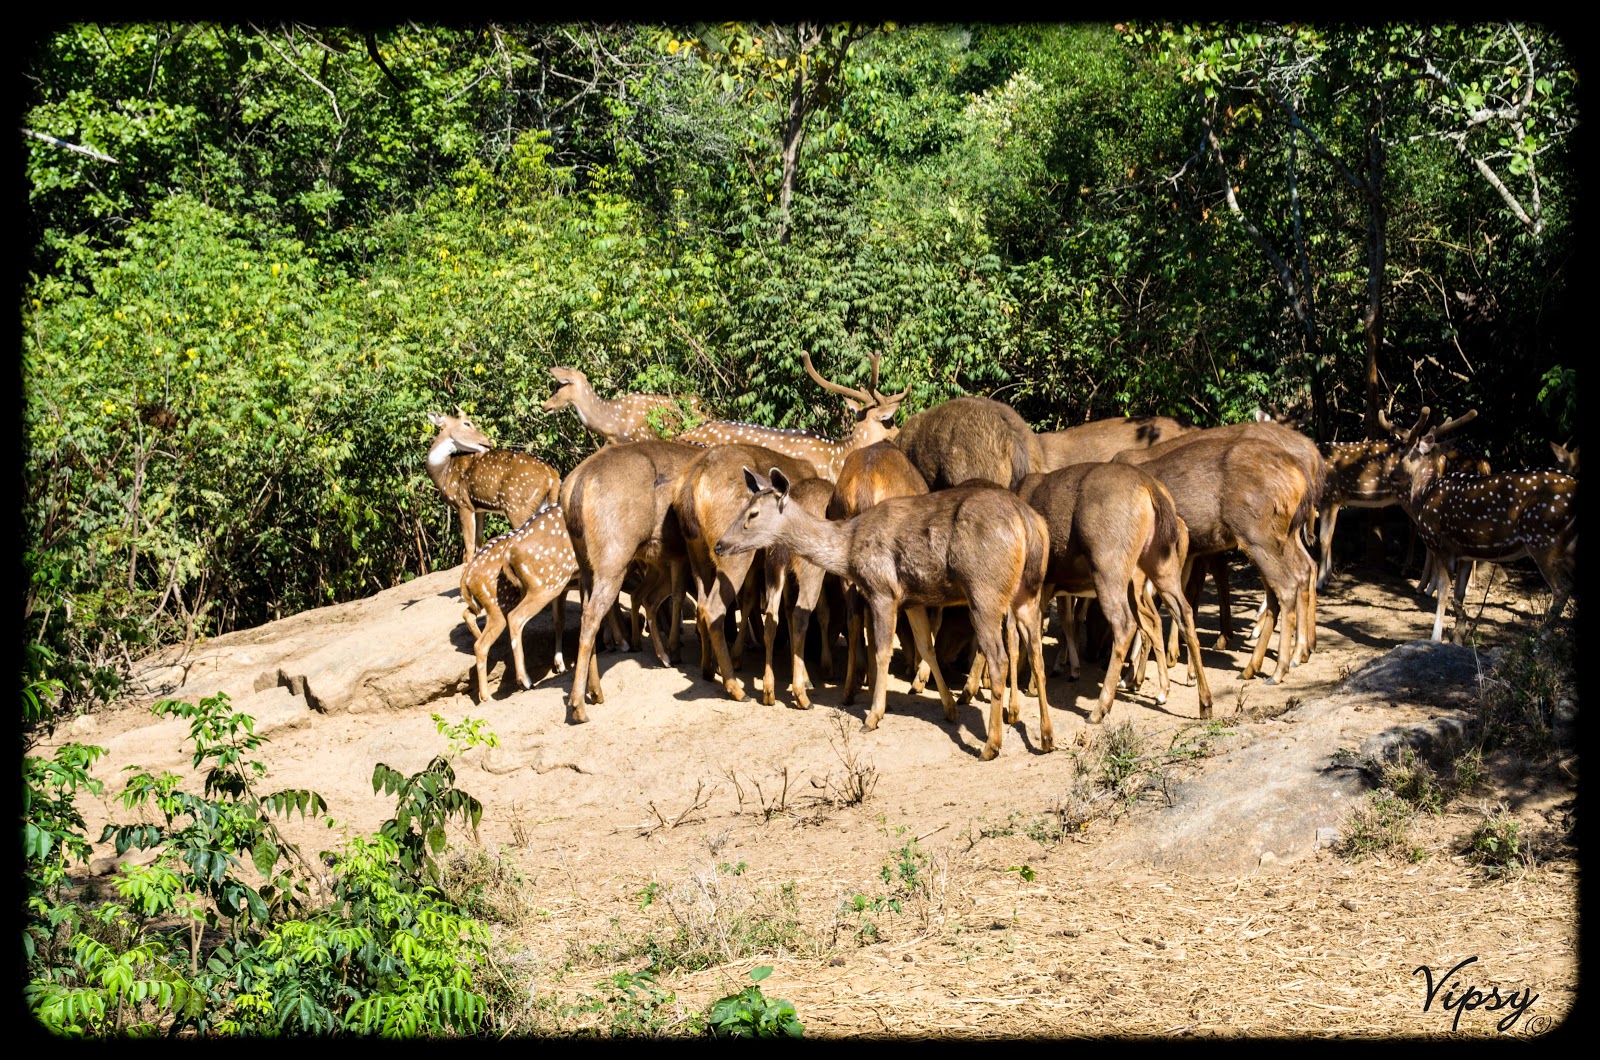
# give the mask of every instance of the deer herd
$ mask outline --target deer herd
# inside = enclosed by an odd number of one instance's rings
[[[773,656],[780,617],[787,619],[793,706],[808,709],[813,681],[803,653],[813,618],[821,635],[820,672],[834,677],[838,636],[844,634],[843,702],[851,703],[870,667],[872,701],[865,728],[876,729],[887,707],[887,675],[902,611],[912,636],[904,646],[914,694],[932,677],[950,722],[987,682],[990,702],[982,759],[998,755],[1004,727],[1020,718],[1023,668],[1039,705],[1039,748],[1054,749],[1043,652],[1044,613],[1059,603],[1057,668],[1064,654],[1078,676],[1089,600],[1097,601],[1111,642],[1108,667],[1089,723],[1103,721],[1119,688],[1137,689],[1153,655],[1163,703],[1181,638],[1203,718],[1213,711],[1193,612],[1207,571],[1217,582],[1222,641],[1232,637],[1225,555],[1242,550],[1261,575],[1266,597],[1242,679],[1262,673],[1274,629],[1279,633],[1273,682],[1315,650],[1317,593],[1329,575],[1338,508],[1401,505],[1429,552],[1423,587],[1439,595],[1432,640],[1441,641],[1448,581],[1453,573],[1457,627],[1472,565],[1531,557],[1554,595],[1547,622],[1561,613],[1575,585],[1577,447],[1551,444],[1560,468],[1500,472],[1444,447],[1440,440],[1475,417],[1475,411],[1436,426],[1427,407],[1408,431],[1379,419],[1389,438],[1319,447],[1295,429],[1267,418],[1201,430],[1163,416],[1114,419],[1038,434],[1008,405],[983,397],[959,397],[893,423],[908,392],[882,394],[876,354],[865,390],[825,379],[805,353],[802,367],[821,388],[843,398],[855,421],[849,439],[710,419],[698,399],[638,393],[603,401],[578,369],[555,366],[547,414],[569,405],[602,446],[565,477],[532,455],[498,448],[463,414],[429,414],[438,433],[428,449],[428,473],[460,518],[466,556],[460,579],[465,621],[473,634],[477,695],[488,697],[488,655],[502,633],[510,633],[517,682],[531,688],[523,654],[522,627],[548,604],[556,609],[555,673],[565,672],[560,639],[567,590],[580,588],[582,615],[568,703],[569,721],[587,721],[586,704],[605,702],[596,650],[603,624],[624,652],[641,645],[645,630],[662,665],[679,662],[683,598],[692,593],[702,673],[740,701],[747,695],[735,672],[758,629],[765,655],[761,701],[776,702]],[[975,654],[958,697],[942,672],[970,645]],[[481,518],[502,512],[515,529],[483,544]],[[618,599],[626,584],[632,607],[619,621]],[[952,607],[965,607],[967,622],[943,621]],[[1171,621],[1164,639],[1158,603]]]

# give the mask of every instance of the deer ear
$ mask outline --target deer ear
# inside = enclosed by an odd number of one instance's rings
[[[466,414],[459,404],[456,411],[456,419],[466,419]]]
[[[863,410],[863,406],[858,402],[848,397],[844,399],[845,406],[854,414],[858,414]]]
[[[441,413],[428,412],[427,416],[429,420],[434,426],[442,428],[444,425],[444,417]]]
[[[747,468],[742,468],[743,473],[748,490],[753,494],[757,494],[763,491],[763,489],[770,488],[770,484],[763,482],[760,477]]]
[[[880,407],[875,415],[878,420],[886,426],[892,426],[899,407],[899,402],[893,404]]]
[[[1426,456],[1431,453],[1437,445],[1437,440],[1435,434],[1430,430],[1417,442],[1416,447],[1417,452],[1421,455]]]
[[[1272,415],[1258,407],[1253,410],[1253,418],[1255,422],[1268,422],[1272,420]]]
[[[778,508],[780,512],[784,510],[790,489],[790,482],[780,469],[773,467],[770,471],[771,488],[776,492],[778,499]]]

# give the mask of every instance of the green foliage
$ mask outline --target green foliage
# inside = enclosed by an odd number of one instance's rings
[[[772,974],[772,966],[759,966],[748,973],[753,984],[739,993],[719,999],[711,1007],[707,1022],[711,1037],[803,1037],[803,1027],[792,1004],[784,999],[767,999],[758,984]]]
[[[576,1014],[592,1014],[602,1018],[601,1034],[608,1037],[660,1037],[676,1023],[676,994],[659,987],[654,970],[648,968],[632,973],[621,970],[609,978],[610,988],[604,997],[585,996],[571,1011]]]
[[[1412,862],[1424,861],[1426,853],[1412,842],[1410,833],[1411,821],[1416,811],[1411,805],[1392,791],[1382,789],[1369,793],[1366,802],[1355,809],[1347,817],[1338,852],[1349,860],[1358,861],[1370,856],[1384,855]]]
[[[1521,835],[1521,824],[1501,805],[1484,815],[1467,838],[1464,849],[1468,857],[1492,876],[1506,875],[1528,862],[1528,852]]]
[[[454,787],[455,774],[447,756],[436,756],[421,770],[408,776],[381,763],[375,765],[372,781],[374,791],[396,796],[396,814],[380,826],[379,833],[396,845],[400,866],[408,872],[437,882],[439,872],[436,859],[444,850],[447,842],[445,827],[452,817],[471,828],[475,837],[483,806],[472,796]]]

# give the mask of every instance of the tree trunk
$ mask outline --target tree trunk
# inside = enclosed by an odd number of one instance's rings
[[[1380,405],[1378,359],[1385,329],[1384,308],[1384,276],[1386,252],[1386,211],[1384,201],[1384,185],[1386,150],[1382,138],[1382,123],[1385,95],[1381,88],[1374,96],[1372,121],[1367,136],[1365,191],[1367,206],[1367,254],[1368,258],[1367,307],[1363,321],[1366,355],[1366,434],[1369,439],[1382,439],[1385,435],[1378,421]]]
[[[779,197],[780,210],[782,215],[779,234],[779,243],[785,245],[789,242],[792,229],[790,206],[797,178],[799,153],[804,130],[804,121],[806,109],[806,64],[797,56],[795,64],[795,71],[784,135],[782,154],[782,173]]]

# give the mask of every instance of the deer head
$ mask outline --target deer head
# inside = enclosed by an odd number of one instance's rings
[[[851,443],[855,449],[892,437],[895,432],[894,419],[901,404],[909,392],[909,388],[894,395],[884,396],[878,389],[881,354],[870,354],[871,381],[866,391],[853,389],[827,380],[816,370],[807,351],[802,351],[802,361],[807,374],[824,389],[842,396],[855,419]]]
[[[1553,453],[1561,470],[1570,475],[1577,476],[1579,468],[1579,447],[1572,444],[1572,438],[1564,445],[1553,442],[1549,443]]]
[[[446,446],[446,453],[462,452],[481,453],[493,448],[492,440],[467,419],[465,412],[458,406],[455,417],[440,413],[427,413],[429,420],[440,432],[430,446],[430,453],[442,445]]]
[[[777,467],[770,469],[770,477],[764,477],[747,469],[743,469],[746,485],[752,495],[752,500],[742,520],[729,527],[713,548],[717,555],[737,554],[768,546],[776,542],[789,497],[790,481]]]
[[[548,400],[542,405],[542,410],[547,413],[555,411],[573,403],[584,390],[588,389],[589,385],[585,373],[575,368],[555,366],[550,369],[550,373],[557,383],[557,387]]]

